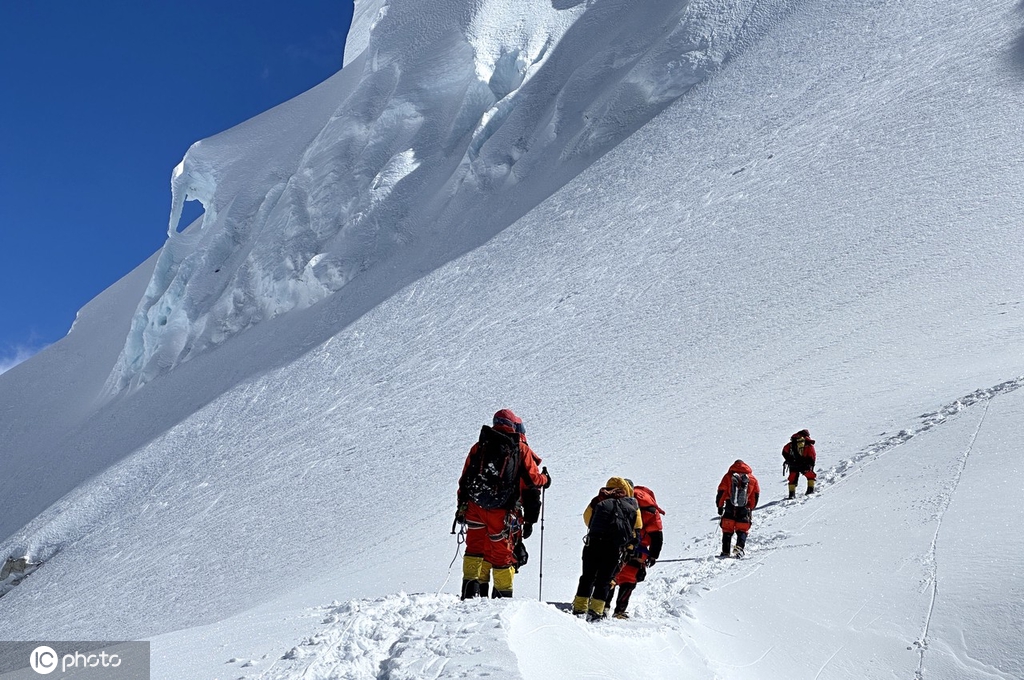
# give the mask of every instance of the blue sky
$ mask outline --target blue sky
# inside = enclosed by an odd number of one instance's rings
[[[157,250],[165,240],[170,201],[169,176],[191,143],[227,129],[313,87],[341,68],[345,35],[351,19],[352,0],[304,0],[295,4],[269,0],[178,0],[171,2],[140,0],[53,0],[45,2],[1,2],[0,9],[0,291],[0,370],[64,336],[82,306]]]

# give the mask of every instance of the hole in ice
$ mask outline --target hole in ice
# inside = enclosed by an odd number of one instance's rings
[[[204,214],[203,204],[198,201],[190,200],[185,202],[182,208],[181,215],[176,230],[179,234],[183,232],[194,222]]]

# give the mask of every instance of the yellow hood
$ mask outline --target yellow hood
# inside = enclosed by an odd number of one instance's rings
[[[616,488],[621,489],[625,492],[627,496],[632,497],[634,496],[633,488],[626,479],[619,477],[611,477],[606,484],[606,488]]]

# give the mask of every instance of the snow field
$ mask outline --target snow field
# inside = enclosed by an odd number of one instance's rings
[[[789,501],[768,497],[758,509],[744,560],[716,560],[720,538],[716,524],[684,549],[688,558],[665,558],[633,595],[632,620],[588,624],[551,605],[528,600],[532,594],[519,586],[515,601],[459,601],[452,595],[399,595],[314,609],[324,613],[319,630],[269,664],[235,657],[243,677],[276,678],[578,678],[621,677],[625,678],[726,677],[888,677],[894,669],[926,668],[942,677],[1016,677],[1011,673],[977,660],[953,642],[965,634],[959,629],[951,638],[932,629],[939,577],[939,541],[959,545],[964,539],[943,521],[950,507],[973,507],[976,494],[959,494],[961,484],[982,483],[1003,460],[999,455],[981,469],[973,463],[985,453],[985,423],[1018,412],[1024,378],[977,391],[920,418],[918,423],[835,464],[819,476],[821,493]],[[967,611],[987,611],[970,582],[985,583],[985,574],[960,581],[974,561],[973,549],[958,547],[942,558],[942,580],[972,594],[961,605]],[[763,624],[776,607],[798,616],[782,637]],[[987,641],[1003,657],[1016,633],[1010,630]]]
[[[537,3],[538,17],[577,17],[542,54],[536,25],[494,36],[508,3],[390,3],[363,55],[321,88],[189,150],[174,194],[204,199],[204,221],[170,236],[146,293],[144,267],[89,306],[66,340],[0,377],[1,551],[46,555],[47,563],[0,600],[6,637],[152,638],[155,677],[502,677],[591,674],[630,678],[642,653],[652,677],[790,678],[1020,678],[1019,503],[1002,503],[1020,474],[1023,295],[1019,238],[1022,71],[1010,52],[1019,40],[1019,8],[993,0],[976,4],[664,3],[642,14],[634,2]],[[457,472],[481,422],[500,406],[516,409],[555,480],[546,497],[545,598],[565,602],[578,576],[582,508],[611,473],[651,486],[667,511],[665,559],[633,596],[636,621],[590,626],[526,598],[536,591],[536,563],[517,576],[514,602],[458,604],[443,585]],[[745,561],[718,561],[713,486],[738,456],[752,464],[765,494]],[[779,450],[791,431],[804,427],[819,441],[823,494],[783,505]],[[459,13],[458,32],[433,19],[418,35],[413,8]],[[668,104],[703,67],[713,76]]]

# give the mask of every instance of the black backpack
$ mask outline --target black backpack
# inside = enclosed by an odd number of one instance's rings
[[[733,473],[731,482],[730,504],[736,508],[746,508],[748,501],[749,479],[745,473]]]
[[[501,432],[485,425],[482,428],[475,456],[471,459],[463,481],[465,496],[480,507],[486,509],[511,508],[518,498],[520,477],[520,450],[518,437]]]
[[[605,499],[595,504],[589,525],[588,542],[595,540],[621,548],[626,546],[635,539],[635,526],[638,507],[634,498],[624,496],[618,497],[613,496]]]

